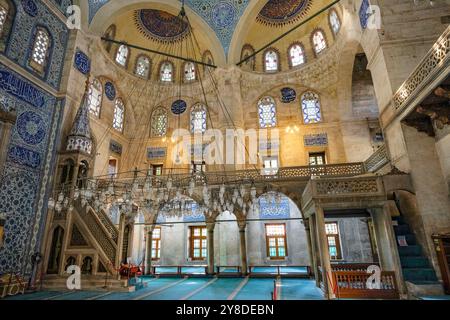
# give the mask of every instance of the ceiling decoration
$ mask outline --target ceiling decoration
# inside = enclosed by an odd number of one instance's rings
[[[298,21],[306,15],[310,9],[312,1],[308,0],[269,0],[267,4],[263,8],[259,14],[257,18],[257,22],[270,26],[274,26],[278,27],[281,26]]]
[[[140,32],[150,39],[156,41],[164,43],[171,43],[183,40],[189,33],[189,28],[188,24],[177,16],[176,16],[164,11],[151,9],[135,10],[134,17],[136,25]]]
[[[198,14],[214,31],[217,37],[221,43],[226,54],[228,53],[229,48],[237,23],[251,0],[186,0],[186,5]],[[102,7],[112,0],[89,0],[89,23],[91,23],[94,17]]]

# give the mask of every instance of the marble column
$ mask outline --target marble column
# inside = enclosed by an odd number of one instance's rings
[[[208,264],[207,271],[208,274],[213,274],[215,273],[214,268],[214,231],[215,223],[207,223],[207,260]]]
[[[318,265],[317,234],[316,229],[315,216],[313,215],[309,217],[310,234],[311,250],[312,254],[311,259],[313,271],[315,278],[317,287],[320,287],[320,277],[319,272]]]
[[[324,286],[324,296],[330,298],[334,298],[334,295],[331,289],[331,283],[329,282],[332,276],[331,273],[331,265],[328,245],[325,228],[325,222],[324,211],[320,206],[316,206],[315,210],[316,222],[316,231],[318,238],[318,246],[320,255],[320,259],[322,270],[322,279]]]
[[[309,219],[303,219],[304,223],[306,235],[308,250],[310,261],[311,272],[315,272],[314,263],[314,259],[312,247],[311,235]]]
[[[152,256],[152,244],[153,228],[148,228],[147,231],[146,249],[145,266],[145,273],[146,275],[150,275],[151,274]]]
[[[119,224],[118,231],[118,237],[116,253],[115,264],[115,268],[120,268],[121,263],[123,258],[122,255],[122,250],[124,239],[125,220],[125,216],[124,214],[120,214]],[[120,275],[118,275],[118,276],[120,280]]]
[[[248,272],[247,251],[246,242],[246,225],[245,220],[244,222],[239,224],[240,247],[241,258],[241,262],[242,274],[247,276]]]

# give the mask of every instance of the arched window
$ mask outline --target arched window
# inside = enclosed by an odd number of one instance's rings
[[[269,49],[264,55],[264,61],[265,71],[267,72],[271,72],[278,71],[279,62],[278,53],[273,49]]]
[[[90,113],[96,116],[97,117],[99,117],[100,113],[102,97],[102,86],[101,82],[97,79],[94,79],[89,88],[89,96],[88,101],[89,109]]]
[[[272,97],[268,96],[263,98],[258,102],[258,106],[259,122],[261,128],[268,128],[276,126],[277,121],[276,120],[276,106],[275,101]]]
[[[243,46],[241,54],[241,60],[243,60],[252,55],[255,51],[253,47],[251,45],[247,44]],[[255,57],[253,56],[254,57],[250,58],[241,64],[241,66],[244,70],[253,71],[255,70]]]
[[[331,10],[329,14],[329,22],[332,30],[335,35],[337,35],[340,29],[341,25],[341,23],[338,15],[336,11],[335,10]]]
[[[303,119],[305,124],[317,123],[322,121],[321,109],[320,102],[318,94],[313,92],[309,91],[303,94],[301,98],[301,106],[303,115]]]
[[[13,3],[9,0],[0,0],[0,51],[4,51],[6,46],[7,40],[8,39],[12,24],[15,14],[15,7]]]
[[[116,26],[114,25],[110,25],[104,34],[104,38],[114,40],[115,38],[116,30]],[[113,43],[109,41],[107,41],[105,45],[105,50],[106,48],[107,52],[111,52],[111,50]]]
[[[162,137],[166,135],[167,134],[168,118],[167,113],[165,109],[161,107],[159,107],[154,111],[152,115],[151,126],[151,135],[154,137]]]
[[[206,122],[207,114],[206,107],[202,104],[197,104],[192,107],[191,112],[191,132],[194,133],[204,133],[206,130]]]
[[[4,28],[6,21],[8,17],[8,7],[5,5],[9,5],[7,3],[3,4],[4,3],[0,3],[0,36],[1,36],[4,30]]]
[[[305,63],[305,56],[303,47],[299,44],[294,44],[290,47],[289,51],[289,55],[291,67],[294,67]]]
[[[33,46],[31,57],[30,66],[37,71],[42,72],[44,71],[47,64],[48,63],[49,53],[51,45],[51,39],[49,34],[47,30],[41,27],[37,27],[36,30]]]
[[[113,124],[113,128],[119,132],[123,132],[124,120],[124,113],[125,109],[123,101],[119,98],[118,97],[115,101],[114,113]]]
[[[167,61],[167,62],[162,63],[160,70],[160,80],[163,82],[172,82],[173,80],[173,66],[171,62]]]
[[[184,66],[184,77],[185,81],[192,81],[196,79],[196,71],[194,63],[190,62],[186,62]]]
[[[214,64],[214,60],[212,55],[210,51],[208,50],[206,51],[205,51],[202,57],[202,62],[212,65]],[[206,67],[206,65],[203,69],[205,74],[209,67]]]
[[[316,54],[317,55],[324,51],[325,50],[327,46],[324,34],[322,30],[319,30],[315,31],[312,37],[312,39],[314,50]]]
[[[124,66],[125,67],[127,63],[129,52],[129,50],[127,46],[125,45],[120,45],[117,51],[116,58],[116,62],[122,66]]]
[[[150,71],[150,60],[147,56],[143,55],[141,55],[137,58],[135,70],[135,74],[143,78],[148,79]]]

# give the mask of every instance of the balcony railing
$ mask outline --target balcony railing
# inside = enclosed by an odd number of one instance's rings
[[[365,167],[366,171],[371,173],[375,172],[380,169],[384,166],[389,163],[389,159],[386,146],[384,145],[383,145],[365,161]]]
[[[450,26],[445,31],[439,38],[417,67],[397,91],[393,97],[393,107],[397,112],[401,112],[411,98],[428,84],[438,73],[441,69],[450,63]]]

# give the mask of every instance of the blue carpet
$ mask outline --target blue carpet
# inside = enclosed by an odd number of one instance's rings
[[[244,279],[245,278],[220,278],[210,285],[201,291],[188,299],[190,300],[225,300],[228,298]]]
[[[74,292],[45,291],[5,298],[13,300],[39,300],[51,298],[54,300],[85,300],[97,297],[98,300],[130,300],[141,297],[144,300],[178,300],[184,298],[191,300],[225,300],[235,292],[234,300],[270,300],[273,289],[274,282],[274,278],[249,278],[243,287],[237,292],[245,278],[208,278],[204,277],[183,279],[179,277],[163,278],[157,278],[141,277],[148,285],[140,290],[133,292],[110,292],[106,295],[107,291],[72,291]],[[315,287],[315,282],[312,280],[300,279],[281,279],[281,299],[286,300],[300,300],[323,299],[321,290]],[[194,293],[191,297],[187,295]]]
[[[425,296],[419,297],[419,299],[424,300],[450,300],[450,295],[445,295],[443,296]]]
[[[271,300],[272,296],[271,292],[273,292],[274,283],[274,279],[260,279],[250,278],[246,285],[242,288],[240,292],[236,295],[235,300]]]
[[[281,279],[281,296],[278,297],[282,300],[323,300],[324,298],[323,293],[321,289],[316,287],[315,280],[309,280],[303,279],[299,280],[295,279]]]

